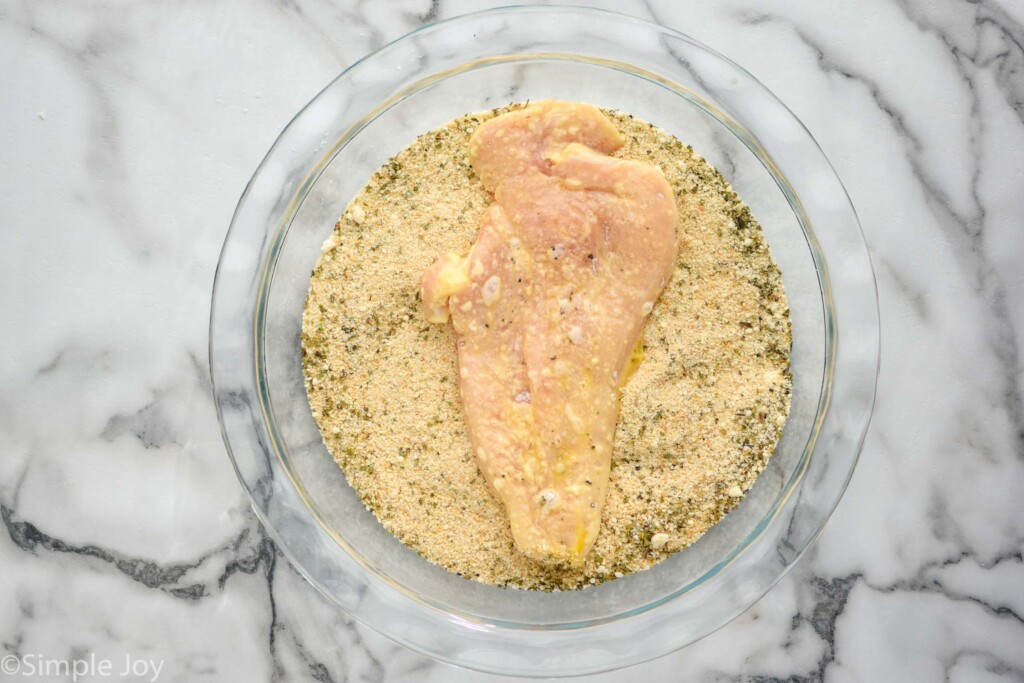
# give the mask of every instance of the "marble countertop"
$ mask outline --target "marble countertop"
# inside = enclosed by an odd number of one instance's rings
[[[206,351],[210,291],[218,252],[238,197],[264,153],[293,114],[345,66],[417,25],[498,2],[311,0],[189,2],[90,0],[0,1],[0,141],[0,260],[0,515],[0,638],[5,680],[25,680],[46,661],[110,660],[114,679],[129,665],[131,680],[469,681],[493,679],[429,661],[356,624],[322,598],[285,561],[256,521],[226,456],[211,398]],[[1024,681],[1024,414],[1021,340],[1024,322],[1024,4],[1008,0],[868,0],[856,3],[650,0],[604,4],[687,32],[745,66],[787,103],[814,134],[846,184],[861,219],[879,280],[883,354],[876,411],[857,471],[830,524],[804,560],[761,601],[727,627],[681,651],[625,673],[642,680]],[[622,681],[622,673],[592,677],[601,681]]]

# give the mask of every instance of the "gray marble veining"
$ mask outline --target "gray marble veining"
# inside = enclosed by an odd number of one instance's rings
[[[3,94],[0,229],[0,514],[6,533],[0,534],[0,654],[73,660],[93,653],[121,665],[127,657],[164,660],[159,680],[461,681],[491,678],[438,665],[352,623],[305,583],[275,549],[252,514],[224,452],[210,394],[206,356],[207,317],[214,266],[232,211],[251,173],[290,116],[346,65],[420,24],[493,4],[465,0],[200,2],[0,1],[0,80]],[[855,3],[651,0],[593,3],[658,21],[693,35],[745,66],[791,107],[817,138],[849,190],[871,248],[880,290],[883,355],[877,407],[860,464],[843,501],[809,556],[759,603],[727,627],[686,649],[627,672],[648,680],[772,681],[1024,680],[1024,415],[1021,346],[1024,321],[1024,4],[1010,0],[871,0]]]

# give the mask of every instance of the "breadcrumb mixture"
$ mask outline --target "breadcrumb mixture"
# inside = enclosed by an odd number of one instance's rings
[[[360,498],[389,532],[431,561],[459,575],[493,585],[538,589],[575,589],[646,569],[694,542],[740,502],[771,456],[789,411],[791,327],[782,280],[756,220],[719,173],[688,146],[654,126],[619,111],[606,111],[628,142],[612,156],[647,161],[661,168],[674,190],[680,214],[681,245],[673,277],[656,304],[645,329],[643,360],[622,393],[601,535],[586,562],[580,567],[551,567],[516,552],[503,510],[480,474],[468,440],[457,385],[455,342],[451,326],[426,323],[418,296],[423,270],[444,252],[468,253],[490,198],[466,158],[470,135],[480,122],[521,105],[514,105],[489,112],[464,116],[422,136],[378,170],[352,202],[326,242],[312,277],[303,320],[302,351],[308,398],[326,444]]]

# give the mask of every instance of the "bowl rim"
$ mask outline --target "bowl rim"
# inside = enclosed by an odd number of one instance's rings
[[[433,657],[459,665],[501,673],[538,673],[540,669],[531,669],[525,662],[499,663],[489,666],[484,662],[461,658],[457,646],[451,655],[440,648],[426,645],[415,638],[382,627],[381,621],[343,600],[310,572],[291,544],[281,537],[267,503],[264,491],[258,491],[240,465],[232,439],[234,431],[224,417],[229,403],[220,390],[225,384],[222,369],[223,352],[221,340],[214,335],[221,323],[221,305],[229,305],[219,295],[228,272],[224,266],[232,241],[247,218],[244,210],[251,193],[270,161],[289,134],[322,96],[375,57],[428,32],[441,30],[479,18],[512,13],[520,16],[567,11],[617,21],[625,20],[673,37],[703,51],[744,75],[753,85],[759,88],[795,122],[805,137],[804,144],[809,143],[833,177],[852,220],[855,231],[852,248],[860,251],[861,265],[867,268],[866,312],[862,311],[861,316],[873,321],[874,352],[860,359],[869,370],[869,388],[861,387],[861,419],[847,439],[854,448],[846,475],[815,530],[776,575],[759,587],[755,598],[716,626],[697,636],[702,637],[732,620],[752,605],[781,578],[817,537],[846,487],[857,460],[873,407],[878,370],[878,323],[877,300],[874,277],[855,211],[844,188],[814,139],[791,111],[751,75],[720,54],[686,35],[657,24],[607,10],[560,5],[534,6],[509,5],[470,13],[419,27],[352,64],[328,85],[289,122],[253,175],[241,197],[223,246],[216,271],[210,318],[210,364],[215,400],[223,438],[234,468],[261,523],[289,560],[307,580],[329,599],[357,619],[408,647]],[[721,562],[696,580],[668,596],[636,610],[590,623],[557,625],[568,631],[605,628],[627,617],[637,618],[643,613],[665,605],[719,573],[761,537],[799,487],[800,481],[807,469],[815,442],[829,411],[828,403],[833,394],[834,375],[826,372],[816,424],[798,466],[770,511],[754,531]],[[348,128],[295,185],[290,205],[297,209],[305,195],[305,191],[318,177],[328,161],[356,134],[375,117],[396,102],[423,87],[427,81],[440,75],[449,75],[448,70],[419,79],[398,91]],[[305,498],[301,482],[296,479],[274,443],[273,416],[266,411],[272,409],[260,371],[263,355],[260,350],[262,341],[260,304],[255,304],[252,334],[249,338],[255,352],[251,359],[260,407],[259,419],[269,438],[269,447],[279,455],[267,463],[271,470],[279,468],[300,498]],[[484,638],[507,637],[511,630],[532,639],[537,634],[551,634],[549,629],[492,621],[473,623],[472,615],[458,614],[429,602],[422,603],[433,609],[445,624],[453,628],[453,633],[460,633],[466,629],[492,634]],[[787,195],[810,242],[816,239],[816,234],[795,191],[777,166],[769,169],[786,192],[783,182],[791,191]],[[826,318],[831,314],[832,290],[829,269],[820,247],[812,245],[824,297],[830,299],[826,304]],[[527,53],[517,53],[487,60],[476,60],[462,64],[454,70],[462,70],[502,59],[556,58],[579,59],[576,55]],[[833,318],[826,323],[826,339],[831,341],[831,348],[826,350],[826,363],[835,364],[839,350],[838,323]],[[275,262],[271,253],[262,264],[259,286],[261,292],[269,288]],[[650,659],[692,642],[693,638],[657,652],[616,662],[612,668]],[[766,164],[775,162],[751,132],[747,131],[749,138],[743,142],[759,147],[765,156],[758,155]],[[305,503],[321,528],[337,542],[337,536],[320,518],[315,508]],[[392,589],[404,594],[404,600],[422,599],[390,581]],[[587,673],[610,668],[603,664],[600,668],[577,667],[567,673]],[[363,571],[369,571],[379,580],[385,577],[353,556]],[[288,228],[288,223],[278,226],[277,243],[283,240]],[[684,88],[670,81],[679,95]],[[872,338],[871,325],[862,331]],[[712,112],[719,120],[725,114]],[[280,476],[273,484],[282,484]]]

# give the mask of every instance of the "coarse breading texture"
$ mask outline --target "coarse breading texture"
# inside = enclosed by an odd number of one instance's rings
[[[607,497],[595,548],[580,566],[547,566],[516,551],[502,507],[487,488],[469,444],[456,385],[454,334],[449,326],[427,324],[418,298],[420,274],[441,252],[467,253],[491,198],[467,161],[468,141],[477,124],[507,109],[462,117],[419,138],[375,174],[338,223],[313,274],[304,317],[303,358],[311,406],[326,443],[361,499],[391,533],[432,561],[463,576],[493,584],[545,589],[573,589],[646,568],[692,543],[740,501],[770,457],[789,409],[790,324],[781,278],[755,220],[721,176],[691,149],[654,127],[620,112],[605,111],[627,140],[614,157],[647,161],[661,167],[677,199],[682,240],[673,276],[652,311],[645,330],[643,360],[623,390]]]

